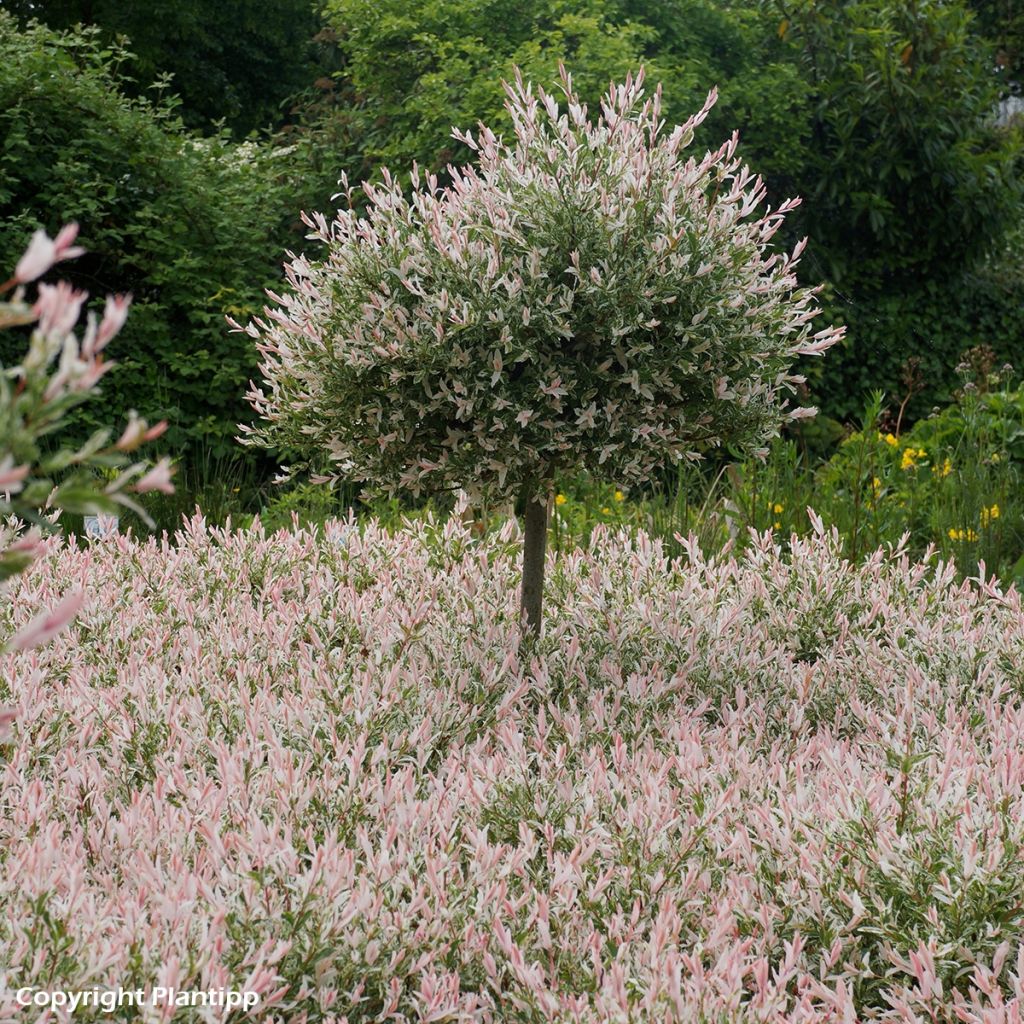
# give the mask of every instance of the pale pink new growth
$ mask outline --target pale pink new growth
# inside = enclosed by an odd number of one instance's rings
[[[44,231],[38,230],[34,233],[27,249],[15,268],[14,280],[20,284],[30,283],[45,273],[56,263],[63,260],[74,258],[84,253],[84,249],[72,245],[78,233],[78,224],[70,223],[63,227],[52,241]]]
[[[137,493],[143,493],[155,490],[170,494],[175,492],[171,480],[172,472],[169,460],[165,458],[160,460],[156,465],[136,482],[133,488]]]
[[[25,627],[17,632],[6,644],[9,650],[18,651],[44,644],[51,640],[73,620],[82,606],[85,594],[83,590],[75,590],[65,597],[54,607],[40,614]]]
[[[30,652],[0,654],[0,679],[11,680],[19,723],[0,755],[0,961],[6,969],[0,1019],[22,1018],[11,984],[72,989],[175,981],[181,988],[252,987],[264,995],[253,1016],[264,1021],[414,1021],[690,1024],[1018,1021],[1024,999],[1024,611],[1019,594],[990,582],[957,585],[951,565],[913,565],[897,550],[851,566],[825,529],[785,553],[766,535],[741,559],[704,556],[690,539],[686,558],[672,563],[657,542],[596,531],[592,547],[563,556],[549,574],[550,628],[526,664],[520,656],[515,525],[482,542],[456,521],[411,527],[392,536],[374,523],[316,534],[216,531],[193,519],[174,541],[49,548],[0,607],[0,635],[24,628],[31,608],[56,604],[65,580],[89,579],[79,627]]]
[[[16,493],[21,490],[23,483],[31,468],[27,465],[15,466],[12,458],[8,456],[0,462],[0,491],[5,491],[9,493]]]
[[[104,315],[94,338],[88,336],[83,344],[83,354],[91,356],[101,351],[117,334],[121,329],[126,321],[131,300],[130,296],[123,295],[119,296],[108,296],[106,301]]]
[[[0,744],[5,744],[11,739],[12,733],[12,726],[17,717],[17,713],[16,709],[4,706],[0,706]]]
[[[144,443],[148,442],[162,436],[166,431],[168,425],[167,421],[162,421],[149,428],[146,422],[132,412],[129,422],[121,436],[114,446],[118,451],[129,452],[133,451]]]

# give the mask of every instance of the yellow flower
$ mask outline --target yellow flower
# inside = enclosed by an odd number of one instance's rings
[[[774,529],[781,529],[781,522],[776,521],[774,524]]]
[[[555,497],[555,504],[558,506],[564,505],[566,503],[567,499],[564,494],[558,493]]]
[[[875,497],[878,497],[881,489],[882,483],[878,477],[874,477],[872,480],[872,490]]]
[[[936,465],[932,467],[932,472],[943,478],[947,476],[951,473],[953,467],[949,458],[945,458],[942,466]]]
[[[898,446],[898,439],[891,433],[887,433],[881,436],[885,443],[892,447]]]
[[[604,507],[601,509],[601,513],[605,515],[610,515],[612,510],[608,507]]]
[[[779,503],[773,503],[771,506],[771,510],[776,514],[781,514],[784,510],[784,506]]]
[[[998,504],[994,504],[990,507],[982,508],[980,515],[980,524],[982,528],[989,526],[992,520],[1000,518],[1000,510]]]
[[[961,542],[965,541],[970,542],[976,541],[978,537],[977,533],[972,529],[950,528],[947,532],[950,539],[954,541]]]
[[[614,493],[614,500],[617,502],[622,502],[626,499],[624,493],[620,490],[616,490]]]
[[[989,460],[991,464],[997,464],[1001,461],[1001,457],[999,453],[993,453]]]
[[[915,454],[914,449],[908,448],[903,450],[901,461],[901,470],[907,470],[916,467]]]

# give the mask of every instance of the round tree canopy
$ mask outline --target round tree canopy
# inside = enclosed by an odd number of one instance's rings
[[[329,455],[339,476],[363,481],[377,491],[427,493],[457,488],[495,498],[536,493],[557,469],[583,467],[639,483],[665,460],[693,459],[721,443],[754,450],[776,433],[783,419],[814,412],[788,406],[799,377],[790,373],[796,356],[822,353],[842,335],[833,327],[814,332],[815,290],[797,287],[794,269],[802,244],[790,255],[773,250],[771,239],[797,199],[763,211],[764,186],[735,156],[737,137],[699,158],[685,153],[715,97],[684,124],[667,131],[660,117],[660,91],[644,100],[642,73],[610,89],[594,121],[575,97],[569,75],[563,75],[564,103],[518,80],[506,89],[515,138],[499,139],[489,129],[452,133],[476,153],[476,165],[450,169],[447,187],[413,168],[410,190],[385,170],[380,184],[365,184],[365,212],[358,212],[346,182],[347,205],[330,225],[321,214],[307,220],[328,251],[319,262],[294,257],[286,269],[291,289],[246,330],[258,341],[266,384],[249,395],[263,422],[247,433],[246,442]]]

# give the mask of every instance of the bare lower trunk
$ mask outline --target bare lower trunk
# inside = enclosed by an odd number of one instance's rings
[[[524,518],[524,539],[521,596],[521,614],[525,619],[527,635],[535,639],[540,637],[542,621],[543,591],[548,520],[548,494],[546,490],[527,496]]]

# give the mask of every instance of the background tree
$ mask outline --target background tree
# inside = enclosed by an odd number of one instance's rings
[[[437,0],[412,8],[398,0],[326,0],[324,10],[334,32],[343,68],[337,79],[350,90],[345,112],[358,136],[364,165],[345,169],[370,174],[378,163],[411,162],[441,173],[452,156],[448,127],[483,120],[499,132],[508,127],[499,83],[518,65],[528,79],[549,80],[561,62],[572,67],[580,96],[596,102],[607,81],[642,63],[673,99],[665,108],[670,121],[698,106],[709,85],[717,85],[722,97],[699,139],[709,142],[739,129],[743,155],[762,173],[776,202],[793,193],[816,199],[793,218],[788,235],[812,237],[810,251],[834,284],[884,286],[896,279],[948,276],[980,253],[996,247],[1020,202],[1017,167],[1020,140],[996,127],[993,116],[1003,82],[992,41],[979,33],[967,0],[840,0],[827,6],[800,0],[766,0],[750,6],[712,0],[682,0],[656,5],[625,0],[549,1],[543,4]]]
[[[811,107],[803,165],[792,183],[809,201],[794,217],[795,226],[812,237],[807,264],[833,285],[826,302],[830,315],[848,325],[847,342],[824,364],[809,372],[814,390],[828,414],[846,420],[859,415],[867,394],[877,388],[899,397],[907,361],[915,358],[928,385],[907,404],[910,421],[949,401],[956,384],[954,369],[965,349],[983,342],[994,344],[1001,360],[1013,359],[1024,337],[1024,295],[1019,254],[1005,250],[1005,241],[1021,220],[1020,131],[997,126],[995,114],[1003,80],[991,41],[980,33],[967,3],[944,0],[845,0],[827,5],[771,0],[780,33],[806,77]]]
[[[77,220],[88,254],[66,268],[71,284],[96,292],[132,292],[135,298],[132,318],[114,344],[120,371],[107,382],[107,396],[113,404],[171,424],[163,443],[179,455],[198,449],[219,453],[232,452],[237,421],[249,414],[243,392],[255,365],[251,350],[224,331],[224,314],[257,311],[285,247],[286,202],[279,154],[250,142],[236,147],[222,136],[203,138],[185,129],[166,103],[128,97],[122,87],[123,52],[104,47],[96,30],[56,33],[40,25],[20,33],[12,18],[0,10],[0,259],[13,265],[27,236],[40,227],[54,233],[63,221]],[[24,339],[13,333],[0,339],[0,363],[11,365],[20,357]],[[81,429],[103,426],[95,406],[84,406],[74,413]]]
[[[554,80],[559,65],[573,66],[575,87],[584,101],[597,104],[609,80],[620,80],[629,69],[644,65],[650,79],[662,82],[666,94],[665,117],[678,122],[701,105],[710,85],[718,85],[721,97],[699,139],[716,140],[743,126],[743,148],[753,147],[762,161],[775,159],[771,171],[787,168],[801,136],[791,130],[804,93],[800,71],[779,58],[785,49],[758,10],[709,0],[681,0],[655,5],[627,0],[547,0],[529,5],[501,0],[483,4],[475,0],[430,0],[413,8],[399,0],[326,0],[323,7],[340,70],[324,108],[331,113],[320,124],[348,125],[352,143],[346,169],[351,176],[369,177],[380,163],[407,164],[414,160],[441,174],[454,153],[449,133],[452,124],[488,123],[498,133],[510,129],[501,84],[518,66],[529,80]]]
[[[924,280],[947,280],[997,246],[1020,205],[1020,187],[1016,172],[1020,149],[1017,137],[994,124],[1001,82],[990,43],[974,32],[968,4],[937,0],[838,0],[824,9],[815,3],[775,0],[779,34],[792,46],[792,60],[804,70],[810,97],[809,139],[795,184],[810,201],[795,221],[815,239],[814,251],[833,282],[843,287],[882,290]]]
[[[4,5],[25,25],[33,17],[60,31],[79,25],[97,28],[105,45],[127,39],[132,56],[128,63],[132,77],[125,84],[137,95],[162,76],[171,75],[171,90],[180,100],[180,113],[186,125],[208,130],[214,122],[224,121],[236,136],[282,122],[284,101],[307,86],[316,75],[312,39],[320,25],[312,0],[217,0],[148,0],[144,3],[127,3],[122,0],[12,0]]]
[[[770,243],[791,203],[752,218],[766,191],[735,156],[736,138],[698,160],[683,155],[714,101],[669,134],[663,134],[659,94],[642,104],[641,77],[611,90],[593,123],[566,79],[566,109],[517,80],[506,106],[515,136],[506,144],[483,126],[478,135],[454,133],[477,154],[478,168],[452,169],[449,189],[413,171],[411,195],[386,171],[381,185],[366,185],[366,216],[353,209],[353,195],[332,226],[322,216],[310,221],[329,250],[319,263],[296,258],[287,266],[291,288],[279,305],[246,329],[259,343],[267,386],[250,397],[264,420],[249,433],[248,442],[330,454],[338,473],[388,492],[430,493],[460,488],[490,499],[517,498],[525,521],[522,606],[530,632],[539,633],[548,506],[555,472],[580,468],[642,483],[664,460],[694,459],[722,444],[755,449],[776,432],[796,383],[788,368],[798,355],[822,353],[841,333],[829,327],[812,336],[813,292],[796,286],[795,259],[771,251]]]
[[[339,57],[338,87],[347,100],[331,119],[349,124],[354,160],[343,167],[351,177],[369,178],[381,163],[407,165],[416,160],[424,168],[441,173],[456,153],[450,134],[453,124],[489,123],[497,132],[508,128],[501,80],[510,78],[516,65],[538,80],[552,80],[561,61],[575,68],[576,86],[587,100],[597,101],[610,79],[623,77],[629,69],[639,65],[652,32],[640,22],[616,21],[614,5],[598,0],[573,3],[557,0],[528,5],[507,0],[432,0],[413,6],[399,0],[328,0],[323,8]],[[651,75],[659,75],[661,67],[648,67]],[[696,95],[706,95],[706,82]]]

